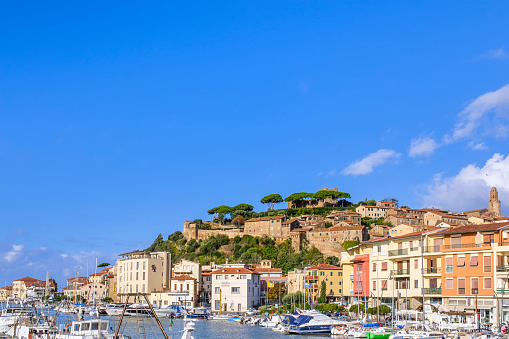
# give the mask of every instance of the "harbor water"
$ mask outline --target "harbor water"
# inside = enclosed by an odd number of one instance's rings
[[[276,332],[271,329],[258,326],[254,326],[227,321],[203,320],[196,320],[196,325],[195,330],[193,333],[194,338],[199,339],[223,339],[227,338],[238,339],[245,339],[252,338],[256,339],[291,338],[326,338],[330,335],[315,335],[311,336],[301,335],[289,335]],[[143,321],[146,339],[164,339],[164,338],[154,318],[143,317],[143,319],[134,317],[125,317],[122,323],[121,329],[121,333],[129,336],[133,339],[144,339],[143,334],[138,331],[138,324]],[[173,326],[170,327],[170,320],[167,318],[161,318],[160,320],[169,338],[178,339],[181,337],[184,324],[184,319],[173,319]],[[118,324],[118,317],[103,317],[106,319],[111,319],[111,324],[115,326]]]

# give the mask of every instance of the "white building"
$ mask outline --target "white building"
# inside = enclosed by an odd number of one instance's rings
[[[363,218],[365,217],[369,217],[373,219],[384,218],[386,217],[386,215],[388,208],[379,206],[373,206],[361,205],[356,208],[356,212],[361,214]]]
[[[170,280],[170,289],[160,292],[151,293],[150,298],[151,302],[161,307],[165,307],[169,305],[176,305],[188,308],[196,306],[197,301],[198,287],[197,281],[195,278],[185,275],[175,277]]]
[[[122,257],[118,261],[117,288],[118,286],[117,294],[120,298],[122,302],[126,301],[127,296],[132,295],[131,302],[144,302],[144,299],[137,296],[136,293],[144,293],[161,292],[166,289],[169,289],[169,285],[171,274],[171,254],[168,252],[148,252],[139,250],[119,255]]]
[[[243,265],[231,265],[231,267],[226,267],[212,272],[212,293],[211,302],[213,311],[218,311],[220,310],[230,312],[245,312],[246,309],[259,306],[260,302],[260,274],[253,270]]]

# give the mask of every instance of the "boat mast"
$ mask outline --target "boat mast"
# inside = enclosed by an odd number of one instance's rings
[[[75,271],[74,286],[74,304],[76,304],[77,294],[76,296],[77,292],[77,267],[75,267]]]

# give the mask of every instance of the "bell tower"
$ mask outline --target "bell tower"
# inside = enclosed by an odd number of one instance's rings
[[[496,214],[494,215],[500,216],[501,214],[501,206],[500,201],[498,198],[498,192],[496,188],[497,187],[492,187],[490,193],[489,209],[489,213]]]

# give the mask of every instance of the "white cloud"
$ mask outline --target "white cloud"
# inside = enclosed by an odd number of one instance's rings
[[[483,151],[481,150],[486,150],[489,148],[483,142],[479,143],[469,142],[468,145],[472,150],[476,150]]]
[[[354,162],[341,171],[341,174],[346,175],[364,175],[373,172],[374,167],[379,166],[387,162],[392,159],[396,159],[400,157],[400,154],[393,150],[387,149],[381,149],[376,152],[369,154],[361,159]]]
[[[10,263],[16,260],[21,254],[24,247],[24,245],[12,245],[12,250],[7,253],[4,257],[5,260]]]
[[[490,50],[486,52],[486,53],[482,55],[482,58],[489,59],[503,59],[509,56],[509,53],[508,53],[504,51],[504,47],[500,47],[502,48]]]
[[[463,110],[458,116],[459,121],[453,130],[451,135],[444,136],[444,142],[448,144],[465,138],[477,137],[482,134],[487,134],[501,138],[506,138],[508,129],[507,122],[509,119],[509,85],[506,85],[495,91],[486,93],[478,97]],[[477,130],[482,124],[485,130],[481,132]]]
[[[439,146],[435,140],[429,137],[419,137],[421,138],[411,140],[409,154],[410,157],[424,156],[428,156],[434,153],[434,152]]]
[[[436,175],[432,184],[427,187],[427,191],[422,198],[425,206],[433,206],[454,211],[463,211],[488,207],[489,193],[491,187],[497,187],[499,194],[499,198],[503,208],[509,208],[509,156],[504,157],[503,155],[496,153],[487,161],[483,167],[477,167],[474,163],[462,168],[457,175],[450,177],[442,177],[442,175]]]

